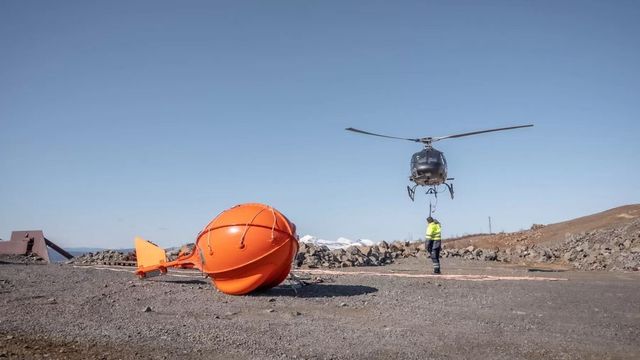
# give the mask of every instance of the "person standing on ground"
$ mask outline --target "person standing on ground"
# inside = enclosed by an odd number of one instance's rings
[[[441,246],[441,227],[439,222],[435,218],[434,220],[430,215],[427,219],[426,242],[426,246],[427,250],[430,255],[433,265],[433,274],[440,274],[440,261],[439,261]]]

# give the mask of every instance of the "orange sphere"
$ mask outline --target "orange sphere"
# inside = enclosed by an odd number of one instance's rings
[[[223,212],[211,221],[199,234],[196,243],[199,254],[201,270],[209,275],[218,289],[224,293],[236,295],[245,294],[258,289],[270,288],[276,286],[286,279],[290,271],[293,258],[299,249],[295,225],[276,209],[262,204],[252,203],[238,205]]]

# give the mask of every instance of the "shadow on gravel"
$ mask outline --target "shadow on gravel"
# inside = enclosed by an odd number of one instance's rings
[[[199,285],[206,284],[210,284],[210,281],[195,279],[186,280],[170,279],[149,279],[146,281],[159,282],[167,283],[184,284]]]
[[[34,265],[38,266],[47,265],[47,263],[41,262],[43,263],[37,262],[30,263],[28,262],[15,261],[7,260],[9,261],[0,260],[0,265],[22,265],[27,266]]]
[[[559,272],[564,272],[568,270],[560,269],[550,269],[532,268],[528,268],[527,271],[530,272],[552,272],[550,273]]]
[[[351,296],[355,296],[377,292],[379,290],[373,287],[360,285],[348,285],[326,284],[312,284],[295,290],[291,287],[287,286],[280,286],[270,289],[254,293],[249,295],[258,297],[263,296],[273,297],[276,296],[283,296],[305,298],[321,298],[328,297]]]

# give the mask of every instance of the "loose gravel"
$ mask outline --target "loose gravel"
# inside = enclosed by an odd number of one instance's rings
[[[128,268],[87,267],[64,264],[39,265],[0,261],[0,358],[104,359],[373,359],[480,358],[503,359],[596,359],[609,358],[636,359],[640,357],[640,278],[638,272],[531,272],[524,268],[500,263],[442,259],[445,274],[554,277],[569,279],[565,281],[461,281],[435,277],[418,278],[348,274],[353,271],[382,271],[394,274],[428,274],[430,266],[428,259],[408,258],[384,267],[335,269],[340,275],[298,274],[311,284],[300,288],[283,286],[248,296],[230,296],[217,292],[208,279],[189,271],[169,271],[173,275],[138,281]]]

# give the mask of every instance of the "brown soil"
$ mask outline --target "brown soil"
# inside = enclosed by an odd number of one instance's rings
[[[615,208],[602,212],[566,221],[558,223],[546,225],[542,227],[513,233],[483,234],[467,236],[461,238],[446,240],[447,247],[452,248],[462,248],[470,246],[482,248],[505,248],[512,247],[516,245],[539,245],[552,246],[561,243],[569,235],[577,234],[595,230],[612,228],[626,224],[635,219],[640,218],[640,204],[634,204]]]

